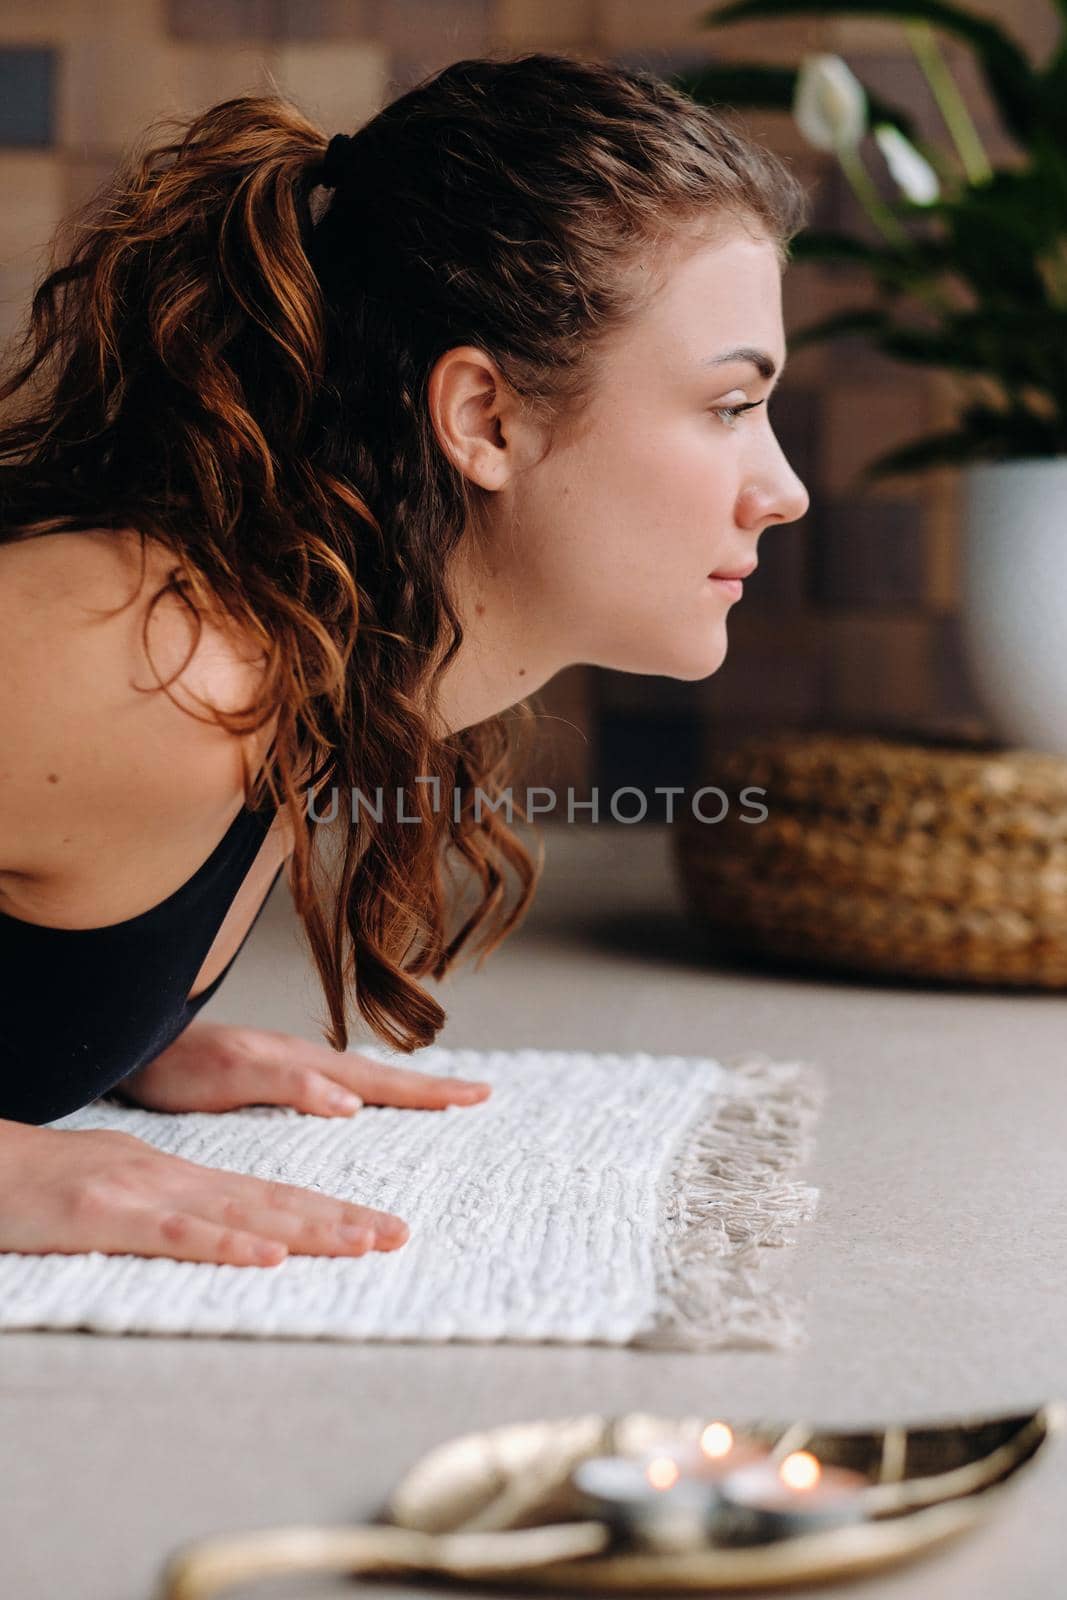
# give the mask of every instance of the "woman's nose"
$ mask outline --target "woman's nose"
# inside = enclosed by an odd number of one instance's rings
[[[752,485],[740,496],[739,524],[751,526],[775,522],[787,523],[798,520],[806,514],[810,504],[810,498],[804,483],[782,457],[784,476],[780,481]]]
[[[805,485],[796,473],[790,467],[789,472],[790,483],[782,498],[781,520],[787,522],[796,521],[803,517],[809,509],[810,497]]]
[[[766,510],[776,521],[787,523],[799,520],[809,509],[810,499],[806,486],[793,468],[784,451],[779,440],[775,437],[775,458],[769,469],[770,476],[765,486],[767,503]]]

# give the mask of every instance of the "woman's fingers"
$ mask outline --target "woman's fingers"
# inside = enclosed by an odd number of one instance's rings
[[[245,1199],[231,1197],[220,1205],[209,1207],[204,1200],[188,1202],[190,1213],[216,1227],[225,1228],[239,1237],[254,1236],[271,1241],[287,1253],[306,1255],[362,1255],[376,1248],[377,1235],[372,1223],[342,1223],[315,1218],[293,1211],[278,1211]]]
[[[212,1214],[229,1225],[250,1229],[283,1240],[300,1253],[346,1253],[353,1247],[359,1251],[362,1235],[370,1235],[363,1247],[390,1251],[405,1243],[410,1234],[406,1223],[394,1214],[278,1181],[264,1180],[250,1175],[218,1171],[218,1199],[211,1202]],[[184,1201],[190,1208],[203,1215],[201,1201]]]
[[[383,1065],[352,1051],[345,1060],[335,1057],[330,1072],[360,1095],[364,1103],[423,1109],[440,1109],[453,1104],[460,1105],[472,1104],[485,1100],[491,1093],[491,1084],[454,1077],[440,1077],[412,1070]]]
[[[363,1103],[417,1109],[441,1109],[451,1105],[471,1105],[487,1099],[492,1085],[482,1081],[440,1076],[386,1065],[354,1051],[337,1052],[325,1045],[270,1030],[234,1030],[227,1049],[226,1093],[231,1103],[279,1103],[321,1115],[350,1114],[359,1107],[330,1101],[331,1090],[347,1090]]]
[[[288,1253],[344,1255],[396,1249],[408,1239],[408,1225],[392,1214],[301,1187],[202,1165],[160,1150],[129,1134],[103,1129],[60,1130],[0,1122],[0,1251],[131,1254],[240,1265],[277,1265]]]
[[[226,1091],[232,1105],[273,1104],[291,1107],[304,1113],[327,1117],[350,1116],[362,1108],[363,1100],[351,1088],[311,1066],[296,1062],[263,1065],[254,1061],[242,1062],[226,1079]]]
[[[170,1166],[170,1178],[158,1209],[196,1220],[236,1239],[243,1250],[251,1236],[281,1244],[288,1253],[318,1255],[362,1254],[368,1251],[391,1251],[403,1245],[410,1235],[406,1222],[391,1213],[287,1183],[216,1168],[205,1168],[179,1157],[161,1156]],[[197,1229],[191,1233],[198,1246],[211,1249],[210,1236]],[[139,1197],[131,1193],[130,1205],[139,1205]],[[163,1247],[158,1253],[176,1253]]]
[[[373,1065],[360,1058],[350,1061],[334,1052],[324,1052],[328,1059],[320,1066],[311,1066],[304,1061],[274,1062],[241,1061],[227,1076],[224,1086],[228,1104],[235,1106],[259,1103],[283,1105],[317,1116],[353,1116],[365,1103],[417,1109],[441,1109],[450,1105],[473,1104],[488,1097],[491,1086]]]
[[[395,1250],[403,1240],[395,1235],[381,1235],[371,1222],[339,1222],[230,1198],[213,1207],[207,1192],[176,1207],[126,1206],[117,1220],[115,1249],[143,1255],[222,1264],[271,1266],[280,1264],[289,1255],[363,1255],[372,1250]]]
[[[287,1257],[288,1251],[284,1242],[220,1223],[180,1209],[130,1205],[117,1217],[114,1250],[148,1256],[161,1256],[183,1260],[243,1266],[276,1266]]]

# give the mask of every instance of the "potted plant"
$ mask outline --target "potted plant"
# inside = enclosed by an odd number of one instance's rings
[[[1067,39],[1061,36],[1047,60],[1037,64],[995,23],[940,0],[735,0],[702,16],[704,26],[806,15],[897,19],[926,77],[951,141],[947,152],[918,139],[907,115],[871,95],[838,55],[809,55],[796,67],[729,63],[675,75],[674,83],[705,103],[791,110],[805,139],[835,154],[868,219],[865,235],[808,228],[794,240],[793,257],[851,263],[875,291],[864,307],[847,308],[791,335],[790,347],[846,334],[861,335],[894,359],[942,369],[956,384],[955,421],[948,430],[916,439],[871,461],[864,479],[948,464],[962,469],[962,628],[968,665],[994,729],[1003,740],[1067,755],[1067,472]],[[937,42],[936,30],[956,36],[972,49],[1017,155],[1011,166],[992,165]],[[862,144],[869,133],[896,189],[886,200],[864,162]],[[1066,19],[1067,0],[1053,0]]]

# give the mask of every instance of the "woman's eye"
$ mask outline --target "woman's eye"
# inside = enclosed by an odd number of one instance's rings
[[[740,415],[765,403],[763,400],[755,402],[751,402],[740,406],[712,408],[713,413],[723,419],[724,423],[731,428],[736,426],[737,419]]]

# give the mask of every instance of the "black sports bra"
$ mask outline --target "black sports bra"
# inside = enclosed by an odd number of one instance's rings
[[[169,1045],[216,992],[259,917],[270,889],[231,961],[200,995],[187,998],[219,929],[274,820],[275,808],[268,798],[268,809],[252,812],[244,805],[208,858],[186,882],[159,904],[128,920],[94,929],[64,929],[34,924],[0,912],[0,970],[3,974],[3,1015],[0,1024],[0,1118],[42,1125],[94,1101]]]

